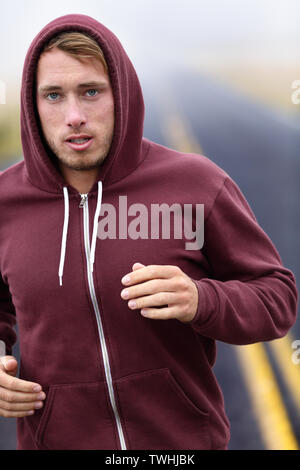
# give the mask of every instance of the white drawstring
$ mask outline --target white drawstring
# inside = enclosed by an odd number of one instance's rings
[[[62,286],[62,282],[64,266],[66,250],[67,234],[68,230],[69,218],[69,200],[67,187],[63,187],[64,197],[64,221],[62,238],[61,251],[60,261],[59,268],[59,278],[60,286]],[[98,193],[97,204],[94,219],[92,241],[90,255],[90,267],[92,273],[95,257],[96,243],[98,228],[98,220],[100,215],[102,199],[102,183],[100,180],[98,183]]]
[[[98,229],[98,220],[100,215],[102,199],[102,183],[100,180],[98,183],[98,193],[97,204],[94,218],[94,222],[92,240],[91,248],[90,261],[90,265],[91,271],[93,274],[93,268],[95,257],[96,242]]]
[[[60,282],[60,286],[62,286],[62,281],[64,265],[66,249],[66,244],[68,227],[69,219],[69,202],[67,186],[63,188],[64,196],[64,204],[65,208],[64,215],[64,221],[62,239],[61,249],[61,253],[59,269],[59,274],[58,272]]]

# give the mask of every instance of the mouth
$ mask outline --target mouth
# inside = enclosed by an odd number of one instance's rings
[[[89,148],[93,140],[93,138],[89,136],[72,136],[66,140],[65,143],[72,149],[78,151],[87,150],[85,149]]]

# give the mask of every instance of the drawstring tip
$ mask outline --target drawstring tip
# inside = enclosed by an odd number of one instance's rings
[[[58,271],[59,281],[60,286],[62,286],[62,280],[64,268],[65,256],[66,249],[67,237],[69,218],[69,200],[67,187],[63,187],[64,197],[64,206],[65,204],[64,221],[62,238],[61,251],[59,269]]]

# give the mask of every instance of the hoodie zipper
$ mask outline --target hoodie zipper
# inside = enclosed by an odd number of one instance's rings
[[[111,405],[117,427],[121,448],[121,450],[127,450],[124,435],[120,418],[116,404],[109,359],[100,312],[100,311],[95,291],[93,276],[90,264],[90,248],[89,223],[88,194],[80,194],[81,200],[79,207],[83,209],[84,240],[87,265],[87,269],[89,290],[96,318],[99,338],[101,347],[106,381],[108,388]]]

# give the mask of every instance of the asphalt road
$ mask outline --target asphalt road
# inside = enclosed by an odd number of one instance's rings
[[[276,246],[285,265],[292,270],[299,282],[300,276],[300,219],[299,215],[300,185],[300,121],[283,115],[238,93],[231,88],[204,76],[181,70],[173,70],[165,84],[153,77],[146,88],[146,100],[151,107],[151,114],[146,117],[146,131],[148,138],[160,140],[163,145],[172,146],[172,137],[168,137],[168,132],[160,132],[167,127],[159,118],[160,115],[166,121],[172,111],[183,119],[183,123],[204,154],[221,167],[237,182],[253,210],[258,221]],[[235,348],[228,344],[218,343],[218,351],[215,372],[223,391],[227,411],[231,424],[231,438],[229,449],[269,449],[260,426],[260,419],[254,411],[250,391],[245,382]],[[269,344],[264,344],[269,366],[274,374],[277,387],[282,399],[295,439],[300,443],[300,414],[291,397],[291,386],[286,386],[276,361],[271,354]],[[294,365],[294,383],[300,386],[300,365]],[[300,338],[300,319],[291,330],[293,338]],[[286,362],[283,367],[290,365],[290,356],[288,351],[284,358]],[[293,394],[298,393],[293,383]],[[154,126],[155,122],[160,122],[159,126]]]
[[[165,131],[170,112],[164,98],[167,94],[169,101],[180,117],[184,117],[191,134],[200,145],[203,153],[220,166],[238,183],[251,206],[259,222],[277,247],[285,265],[294,271],[297,279],[300,279],[299,233],[300,223],[298,203],[300,199],[300,162],[299,158],[300,138],[300,123],[287,118],[265,107],[261,104],[250,100],[219,83],[188,71],[176,70],[162,83],[157,74],[154,79],[142,81],[146,106],[145,136],[164,145],[173,146],[172,140]],[[231,438],[229,449],[267,449],[266,443],[259,424],[259,418],[252,405],[251,394],[243,377],[236,349],[229,345],[218,342],[218,352],[215,371],[223,392],[227,411],[231,424]],[[300,442],[300,420],[299,411],[295,408],[289,389],[285,385],[276,362],[269,352],[268,345],[265,345],[272,368],[296,439]],[[15,421],[0,418],[0,449],[15,449]],[[293,338],[300,338],[300,323],[298,320],[292,330]],[[300,364],[296,372],[300,375]]]

